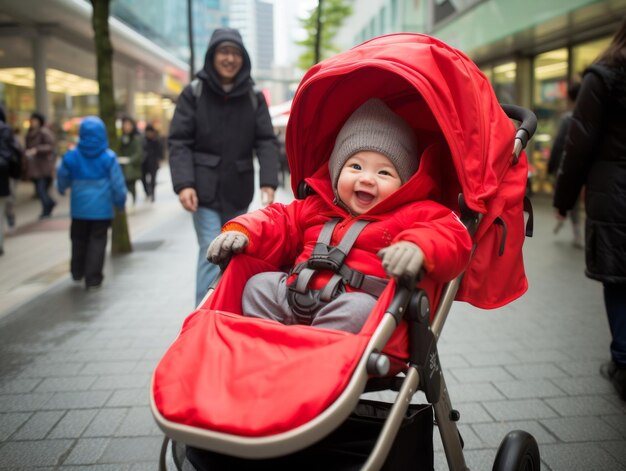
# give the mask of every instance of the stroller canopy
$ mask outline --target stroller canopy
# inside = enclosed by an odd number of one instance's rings
[[[294,195],[302,181],[314,176],[321,167],[326,166],[337,134],[344,122],[359,105],[373,97],[379,97],[413,126],[422,149],[432,144],[437,146],[436,161],[432,166],[430,178],[435,180],[438,191],[432,198],[458,211],[458,197],[461,192],[469,208],[484,215],[474,239],[478,244],[476,253],[466,273],[457,297],[483,308],[499,307],[522,294],[527,288],[521,257],[521,249],[524,238],[523,201],[527,175],[527,161],[524,153],[516,165],[511,162],[516,128],[502,109],[487,78],[465,54],[432,37],[419,34],[402,33],[378,37],[312,67],[304,77],[294,97],[286,135],[286,145]],[[500,281],[486,279],[489,271],[511,274],[509,278],[498,275]]]

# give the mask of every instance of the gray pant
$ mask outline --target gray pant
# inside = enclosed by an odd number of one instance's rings
[[[286,325],[293,325],[298,324],[296,316],[292,312],[287,300],[287,274],[283,272],[264,272],[251,277],[244,289],[242,301],[243,313],[247,316],[275,320]],[[341,294],[318,311],[313,320],[311,325],[316,327],[333,329],[356,333],[360,331],[377,301],[374,296],[361,292],[348,292]]]

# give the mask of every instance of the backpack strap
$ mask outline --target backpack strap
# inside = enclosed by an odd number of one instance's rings
[[[248,95],[252,105],[253,111],[256,112],[259,106],[260,94],[262,94],[262,90],[255,85],[255,86],[249,88]],[[193,95],[196,102],[200,98],[202,94],[203,86],[202,80],[197,77],[190,82],[191,91]]]
[[[190,85],[192,92],[193,95],[196,100],[201,96],[202,92],[202,82],[199,78],[195,77],[191,82]]]

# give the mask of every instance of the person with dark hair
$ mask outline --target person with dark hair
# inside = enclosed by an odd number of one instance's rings
[[[4,255],[4,222],[7,208],[11,194],[11,188],[10,184],[12,178],[18,178],[20,174],[21,162],[21,152],[18,146],[12,130],[6,123],[6,117],[4,109],[0,104],[0,255]]]
[[[260,165],[259,181],[262,203],[272,203],[278,182],[278,146],[264,94],[256,90],[251,75],[251,62],[238,29],[220,28],[214,31],[209,42],[203,67],[189,85],[184,88],[178,99],[169,134],[169,158],[173,187],[184,209],[192,213],[199,247],[196,282],[196,305],[200,302],[219,270],[207,261],[206,255],[209,244],[218,235],[223,224],[234,217],[246,212],[254,194],[254,171],[253,156],[255,152]]]
[[[146,196],[154,203],[155,197],[156,177],[160,162],[163,158],[163,146],[158,132],[153,125],[148,124],[144,130],[143,149],[142,174],[142,182]]]
[[[32,112],[30,119],[30,126],[25,139],[26,177],[34,182],[37,195],[42,205],[42,211],[40,218],[49,218],[56,203],[49,194],[49,189],[52,183],[56,163],[55,144],[55,139],[51,130],[45,126],[45,119],[44,115],[38,112]]]
[[[603,283],[604,299],[612,340],[610,347],[611,361],[601,366],[600,373],[611,381],[622,400],[626,399],[626,142],[626,18],[624,18],[610,45],[584,73],[565,146],[563,161],[559,168],[553,202],[559,218],[565,218],[584,186],[586,216],[585,233],[586,276]]]
[[[573,82],[568,86],[567,93],[567,110],[562,116],[560,121],[559,128],[554,140],[548,163],[548,174],[555,178],[562,159],[562,155],[564,150],[564,145],[572,118],[572,111],[576,101],[580,88],[580,82]],[[578,198],[572,208],[568,213],[571,221],[573,233],[573,238],[572,245],[577,248],[584,248],[583,244],[580,212],[580,198]],[[559,219],[553,231],[557,234],[565,222]]]
[[[142,169],[141,171],[143,157],[142,140],[141,136],[137,128],[136,123],[129,115],[122,118],[122,133],[120,148],[120,156],[126,159],[123,167],[123,171],[126,184],[128,191],[132,196],[133,204],[136,204],[136,182],[141,179],[142,175]]]

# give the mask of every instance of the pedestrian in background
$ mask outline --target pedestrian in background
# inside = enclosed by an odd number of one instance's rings
[[[218,272],[218,267],[208,262],[206,256],[209,243],[219,235],[222,225],[231,219],[246,212],[254,194],[253,150],[260,162],[259,180],[263,204],[272,203],[277,185],[278,147],[267,104],[262,93],[255,91],[251,75],[251,62],[239,32],[235,29],[223,28],[214,31],[210,40],[203,68],[192,82],[184,88],[178,99],[169,134],[170,165],[173,187],[184,209],[191,212],[199,245],[196,284],[196,304],[199,304]]]
[[[128,192],[132,195],[133,205],[136,203],[136,182],[142,178],[142,164],[143,156],[142,139],[135,122],[131,117],[125,116],[122,120],[122,133],[120,151],[120,156],[124,157],[127,159],[123,167],[123,172]]]
[[[50,217],[53,209],[56,203],[49,194],[49,190],[52,184],[56,162],[55,145],[55,138],[51,130],[45,126],[45,116],[38,112],[32,112],[30,119],[30,125],[25,140],[26,174],[26,178],[34,182],[37,196],[41,203],[43,209],[39,219]]]
[[[11,195],[10,180],[20,176],[21,162],[21,154],[11,128],[6,123],[6,117],[4,109],[0,104],[0,255],[4,255],[4,223],[6,215],[6,210]]]
[[[70,268],[73,279],[79,281],[84,279],[86,289],[100,288],[103,280],[103,268],[109,228],[114,215],[113,206],[117,207],[121,212],[124,208],[127,192],[122,172],[115,153],[109,149],[106,129],[102,119],[91,115],[83,120],[79,129],[79,140],[76,148],[68,151],[63,157],[57,171],[57,189],[62,196],[69,187],[71,192],[70,209],[72,219],[70,233],[72,248]]]
[[[580,82],[574,82],[568,86],[567,93],[567,111],[562,115],[557,133],[552,147],[548,164],[548,174],[555,178],[561,161],[565,142],[571,121],[572,117],[572,113],[580,88]],[[584,248],[583,242],[580,212],[580,198],[577,198],[575,203],[572,208],[568,213],[572,225],[573,237],[572,245],[577,248]],[[564,224],[564,220],[558,219],[557,224],[554,230],[554,234],[558,233]]]
[[[163,146],[158,131],[149,123],[144,130],[143,149],[142,174],[142,183],[147,197],[153,202],[155,201],[156,176],[161,160],[163,160]]]
[[[626,17],[609,46],[590,67],[585,70],[566,142],[563,160],[558,173],[554,201],[560,218],[565,218],[566,214],[574,205],[583,185],[585,189],[586,224],[585,229],[586,275],[603,283],[605,305],[612,337],[610,348],[612,361],[601,366],[601,374],[611,380],[621,398],[626,401],[626,181]]]
[[[20,174],[9,177],[9,187],[10,193],[5,206],[5,213],[7,224],[10,229],[14,228],[16,224],[16,213],[15,209],[16,203],[16,195],[17,185],[23,174],[25,166],[23,164],[25,156],[24,155],[24,148],[21,140],[19,136],[20,131],[20,127],[13,127],[14,145],[18,152],[20,167]]]

